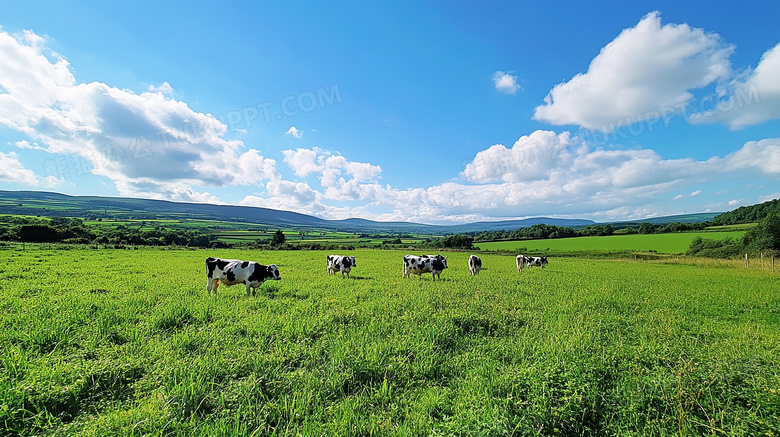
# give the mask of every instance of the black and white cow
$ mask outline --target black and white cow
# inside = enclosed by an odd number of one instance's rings
[[[470,255],[468,260],[469,274],[473,276],[479,274],[482,267],[482,261],[478,256],[474,255]]]
[[[334,255],[332,254],[327,256],[327,269],[328,275],[330,275],[340,271],[343,277],[346,272],[348,278],[351,268],[356,267],[356,261],[354,256],[348,256]]]
[[[255,292],[258,287],[266,280],[280,280],[281,278],[278,268],[275,264],[267,265],[262,265],[253,261],[247,261],[215,258],[211,257],[206,259],[207,281],[207,289],[210,295],[213,289],[215,296],[220,283],[229,286],[241,283],[245,284],[247,295],[250,295],[250,289]]]
[[[403,277],[408,278],[410,274],[416,274],[421,278],[422,273],[431,273],[434,280],[438,274],[440,279],[440,275],[443,270],[448,268],[446,257],[439,255],[424,255],[420,256],[410,255],[405,255],[403,258]]]
[[[526,258],[524,255],[520,254],[516,256],[516,261],[517,269],[519,273],[522,273],[522,269],[526,266]]]
[[[522,273],[523,267],[527,267],[538,266],[544,268],[548,263],[547,257],[529,257],[522,255],[517,255],[516,260],[518,272]]]
[[[544,268],[548,263],[547,256],[542,256],[544,257],[526,257],[526,263],[529,267],[534,266],[540,266],[538,267]]]

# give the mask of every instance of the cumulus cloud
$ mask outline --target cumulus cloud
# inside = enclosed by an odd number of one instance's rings
[[[294,126],[291,126],[285,133],[285,135],[290,135],[297,139],[303,138],[302,137],[304,133],[303,131],[298,129]]]
[[[366,200],[371,198],[376,191],[378,185],[375,181],[379,178],[381,171],[381,166],[366,163],[349,161],[340,154],[336,154],[316,147],[312,149],[299,148],[295,150],[283,150],[284,160],[297,176],[305,177],[311,174],[318,174],[320,183],[324,190],[324,198],[332,200],[355,200],[359,199]]]
[[[714,99],[709,110],[693,114],[690,119],[694,123],[723,123],[728,125],[733,131],[761,123],[766,121],[780,118],[780,81],[776,78],[780,77],[780,43],[763,54],[755,69],[747,71],[729,83],[723,93],[718,99]]]
[[[154,93],[160,93],[166,96],[171,96],[175,93],[172,87],[168,82],[164,82],[164,83],[158,86],[151,85],[148,87],[148,91]]]
[[[775,177],[780,173],[780,139],[769,139],[745,143],[740,149],[723,157],[712,157],[706,160],[685,159],[665,159],[651,149],[611,150],[593,146],[587,140],[565,132],[560,134],[548,131],[537,131],[519,139],[511,149],[499,144],[477,153],[474,159],[466,165],[461,175],[469,184],[442,185],[428,189],[422,199],[443,214],[476,214],[480,211],[490,211],[492,216],[530,216],[540,214],[592,214],[596,211],[616,210],[616,205],[626,208],[661,201],[672,191],[704,182],[757,174]],[[535,165],[517,157],[517,150],[529,150],[535,150]],[[678,195],[675,200],[700,196],[703,190],[696,190],[687,195]],[[544,150],[552,151],[546,156]]]
[[[693,97],[690,91],[704,87],[727,78],[731,73],[730,57],[734,47],[723,43],[718,35],[683,24],[661,24],[660,13],[652,12],[642,18],[636,26],[624,30],[593,59],[586,73],[578,74],[568,81],[555,86],[548,94],[543,105],[537,106],[533,119],[557,125],[572,124],[591,129],[610,130],[614,128],[610,122],[665,108],[688,104]]]
[[[744,144],[742,148],[726,157],[727,165],[730,170],[740,170],[744,169],[757,170],[769,175],[780,175],[780,139],[774,138],[757,141],[751,141]]]
[[[5,92],[0,95],[0,124],[25,135],[33,141],[32,145],[53,153],[78,155],[90,162],[93,173],[112,179],[120,195],[199,201],[216,201],[208,192],[195,191],[194,186],[219,186],[257,184],[275,175],[275,160],[264,158],[257,149],[247,149],[242,141],[227,139],[228,127],[212,115],[193,111],[186,103],[170,98],[173,89],[166,83],[139,94],[98,82],[78,83],[65,58],[45,48],[45,39],[29,31],[15,37],[0,30],[0,86]],[[28,147],[28,143],[17,143],[18,147]]]
[[[527,136],[524,136],[517,140],[511,148],[498,144],[478,153],[473,161],[467,164],[462,174],[467,181],[482,183],[499,181],[512,182],[533,180],[538,179],[547,174],[561,154],[570,144],[570,136],[568,132],[557,134],[551,131],[538,130]]]
[[[509,73],[501,71],[496,71],[492,76],[492,81],[496,89],[497,90],[503,93],[514,95],[518,90],[522,90],[522,88],[517,82],[517,76],[512,75]]]
[[[32,170],[25,168],[19,160],[18,155],[14,152],[4,153],[0,151],[0,181],[4,181],[26,185],[37,186],[41,182]]]

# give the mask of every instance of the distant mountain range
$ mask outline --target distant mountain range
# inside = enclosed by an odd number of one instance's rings
[[[638,220],[618,222],[613,223],[618,225],[625,224],[649,223],[656,224],[663,224],[676,222],[683,223],[696,223],[706,221],[712,221],[714,217],[723,214],[719,212],[709,212],[705,213],[699,213],[675,215],[642,219]]]
[[[486,221],[454,225],[434,225],[405,222],[382,222],[356,218],[340,220],[327,220],[295,212],[256,207],[190,203],[131,198],[88,196],[73,196],[49,192],[27,191],[0,191],[0,214],[5,214],[123,219],[202,219],[258,223],[276,227],[303,229],[307,228],[370,233],[410,233],[443,234],[517,229],[543,223],[556,226],[575,227],[587,226],[596,222],[583,219],[562,219],[542,217],[518,220]],[[676,221],[708,221],[717,214],[704,213],[679,216],[662,217],[637,221],[641,222],[666,223]]]

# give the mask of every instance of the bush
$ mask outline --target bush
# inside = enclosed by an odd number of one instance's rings
[[[686,254],[696,256],[716,258],[731,258],[739,255],[742,250],[742,245],[738,242],[730,238],[722,240],[707,239],[697,236],[691,243]]]
[[[768,216],[761,220],[757,225],[746,232],[743,238],[743,247],[746,252],[759,252],[767,250],[774,251],[780,251],[780,214],[775,213]]]

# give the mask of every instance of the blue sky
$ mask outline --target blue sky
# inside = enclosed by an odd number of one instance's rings
[[[777,30],[780,3],[772,1],[713,7],[711,2],[327,2],[27,2],[6,2],[0,20],[0,189],[57,191],[65,194],[119,196],[258,206],[297,211],[334,219],[351,217],[445,223],[544,216],[585,218],[607,221],[706,211],[723,211],[780,197],[780,34]]]

